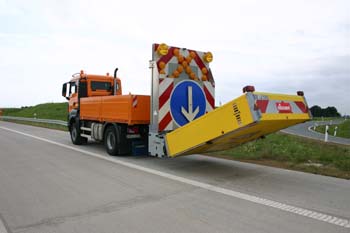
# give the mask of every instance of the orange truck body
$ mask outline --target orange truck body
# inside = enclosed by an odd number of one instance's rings
[[[98,96],[85,98],[81,98],[80,103],[80,116],[81,120],[91,120],[101,122],[107,122],[124,123],[129,125],[142,124],[150,124],[150,96],[144,95],[118,95],[114,96],[112,95],[110,96]]]
[[[150,96],[144,95],[122,95],[121,81],[117,77],[117,82],[118,88],[115,95],[113,95],[113,90],[93,89],[92,90],[93,82],[108,83],[112,88],[114,80],[108,73],[107,76],[87,74],[82,72],[71,80],[71,82],[75,82],[79,81],[83,83],[85,82],[87,87],[86,92],[86,97],[80,98],[80,119],[101,122],[123,123],[129,125],[144,124],[148,125],[150,122]],[[77,96],[77,93],[73,93],[69,104],[69,111],[78,107],[79,103]]]

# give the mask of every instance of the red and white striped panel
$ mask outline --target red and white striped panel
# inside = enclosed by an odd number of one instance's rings
[[[308,109],[304,102],[300,101],[288,101],[268,100],[256,100],[257,107],[260,109],[261,113],[292,113],[297,114],[308,113]]]
[[[173,128],[173,120],[170,111],[170,97],[172,92],[174,88],[174,79],[170,78],[166,78],[164,79],[159,79],[159,111],[158,115],[159,123],[158,128],[159,126],[159,131],[172,130]]]
[[[138,103],[137,95],[133,95],[132,101],[134,102],[132,104],[133,108],[136,108]]]
[[[167,54],[162,56],[157,53],[157,49],[160,44],[155,44],[153,48],[153,60],[156,61],[159,77],[159,96],[158,128],[160,132],[172,130],[178,127],[178,126],[173,119],[170,110],[170,98],[173,90],[179,82],[186,79],[190,79],[190,77],[186,72],[185,68],[176,78],[173,71],[184,63],[181,62],[186,61],[191,70],[195,74],[195,78],[191,80],[196,82],[201,86],[206,98],[206,112],[212,111],[215,107],[215,83],[209,67],[209,64],[203,61],[203,57],[205,53],[193,50],[183,49],[175,47],[169,47]],[[180,62],[177,52],[184,59]],[[203,82],[201,78],[205,76],[206,77]]]
[[[204,81],[206,82],[203,82],[203,90],[206,97],[206,112],[209,112],[215,109],[215,88],[214,84],[208,81]]]

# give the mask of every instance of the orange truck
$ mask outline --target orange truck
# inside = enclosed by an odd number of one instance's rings
[[[69,109],[68,126],[73,144],[79,145],[87,142],[89,138],[99,141],[105,141],[107,152],[114,155],[130,153],[130,139],[138,139],[144,144],[147,142],[150,106],[150,96],[140,95],[122,95],[122,91],[121,80],[116,77],[117,68],[112,78],[108,73],[104,76],[98,75],[90,75],[86,74],[82,71],[74,75],[70,82],[63,84],[62,94],[69,100],[68,111]]]
[[[151,76],[151,95],[123,95],[121,81],[117,76],[118,68],[114,70],[114,75],[93,75],[82,72],[73,75],[72,79],[68,82],[63,84],[62,95],[69,100],[68,127],[73,144],[80,145],[92,140],[103,142],[109,155],[137,154],[147,154],[160,157],[173,157],[189,154],[223,150],[260,138],[265,135],[296,124],[307,121],[311,118],[303,92],[298,90],[297,95],[274,94],[255,92],[254,86],[247,86],[243,88],[243,95],[216,109],[215,104],[215,82],[209,66],[213,59],[212,52],[204,52],[160,44],[152,44],[152,58],[150,62]]]

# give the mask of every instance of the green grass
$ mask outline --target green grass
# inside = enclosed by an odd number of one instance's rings
[[[226,151],[213,153],[213,155],[220,156],[222,155],[228,158],[238,160],[258,163],[297,170],[305,171],[320,174],[350,179],[350,147],[348,146],[332,145],[295,136],[280,133],[276,133],[267,136],[265,139],[247,143],[235,148]]]
[[[329,128],[329,134],[333,136],[334,134],[335,127],[337,127],[337,132],[336,136],[339,137],[350,138],[350,120],[345,120],[342,124],[336,125],[330,125]],[[324,134],[325,132],[325,125],[321,125],[323,126],[318,126],[316,129],[316,131]]]
[[[62,120],[66,121],[67,120],[68,108],[68,103],[64,102],[65,103],[50,103],[40,104],[35,106],[29,107],[15,108],[11,108],[3,109],[3,115],[6,116],[26,117],[33,118],[35,113],[36,114],[36,118],[45,119],[49,119]]]

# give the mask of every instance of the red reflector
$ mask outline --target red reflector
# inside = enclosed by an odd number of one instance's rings
[[[139,132],[139,128],[135,126],[129,126],[127,129],[127,133],[130,134],[138,134]]]
[[[248,86],[250,85],[246,86],[243,88],[243,93],[248,92],[254,92],[255,91],[255,87],[253,86]]]

